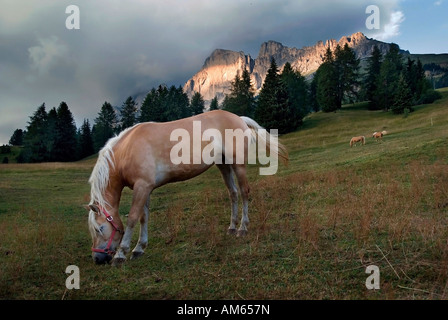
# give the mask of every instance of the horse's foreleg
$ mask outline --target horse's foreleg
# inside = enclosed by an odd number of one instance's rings
[[[222,165],[217,165],[223,177],[223,179],[229,192],[229,196],[231,200],[231,214],[230,225],[228,229],[229,234],[236,234],[236,227],[238,216],[238,191],[234,181],[232,169],[230,165],[220,164]]]
[[[143,209],[150,193],[150,189],[146,183],[142,182],[134,185],[134,188],[132,204],[128,217],[127,222],[126,229],[119,247],[112,261],[112,265],[119,265],[126,260],[126,255],[129,251],[133,232],[135,226],[141,218],[143,213]]]
[[[245,165],[233,165],[233,169],[237,178],[238,183],[242,200],[243,207],[242,212],[242,217],[240,227],[238,230],[238,236],[245,236],[248,231],[247,227],[249,223],[248,210],[248,202],[250,189],[248,181],[246,175],[246,169]]]
[[[132,254],[131,259],[134,259],[139,257],[144,254],[144,250],[147,246],[148,240],[148,230],[149,208],[150,198],[149,196],[144,207],[144,211],[143,214],[140,219],[140,232],[138,242],[136,246],[132,251]]]

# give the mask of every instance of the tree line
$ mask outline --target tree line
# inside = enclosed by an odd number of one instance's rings
[[[405,61],[397,45],[393,44],[384,56],[376,46],[367,62],[366,71],[361,75],[360,61],[353,50],[347,44],[343,47],[337,46],[333,52],[329,47],[323,58],[323,62],[310,82],[298,71],[293,69],[288,61],[281,71],[273,58],[260,91],[257,96],[247,70],[237,74],[231,83],[230,92],[220,105],[216,96],[211,102],[209,110],[223,109],[241,116],[251,117],[267,129],[278,129],[279,134],[283,134],[297,130],[301,125],[305,116],[314,111],[334,112],[342,108],[342,104],[360,101],[369,101],[368,109],[391,111],[398,114],[412,112],[412,106],[423,103],[429,103],[440,97],[432,88],[431,84],[425,77],[424,68],[419,60],[415,62],[409,58]],[[33,113],[25,130],[17,129],[10,138],[10,145],[23,145],[17,162],[73,161],[85,158],[99,151],[109,139],[123,130],[137,123],[150,121],[163,122],[175,120],[205,112],[205,103],[201,94],[196,91],[190,99],[181,87],[160,85],[148,92],[140,107],[131,96],[126,99],[120,108],[115,108],[107,101],[103,104],[92,125],[87,118],[77,130],[71,111],[65,102],[47,112],[44,103]]]
[[[155,121],[162,122],[180,119],[203,112],[205,107],[205,101],[199,93],[193,95],[191,101],[181,87],[160,85],[158,88],[153,88],[146,96],[140,108],[134,99],[130,96],[125,100],[120,108],[115,108],[107,101],[103,104],[92,126],[88,119],[84,119],[80,128],[76,127],[73,115],[66,102],[61,102],[59,107],[55,107],[47,111],[45,104],[40,105],[30,118],[25,130],[16,129],[10,138],[9,145],[22,147],[16,162],[23,163],[52,162],[64,162],[80,160],[98,152],[109,139],[123,130],[132,126],[139,122]]]
[[[286,133],[296,130],[302,123],[305,116],[312,111],[335,112],[342,108],[342,104],[364,101],[368,101],[368,109],[373,110],[382,110],[400,114],[412,112],[414,105],[430,103],[441,97],[439,93],[433,90],[431,83],[425,76],[425,71],[420,60],[415,61],[408,58],[405,61],[397,44],[392,44],[384,57],[377,45],[373,47],[372,55],[367,60],[367,66],[365,71],[361,73],[361,63],[354,50],[346,44],[343,48],[338,44],[333,52],[328,46],[323,61],[311,81],[306,81],[299,71],[293,70],[290,63],[286,63],[281,73],[273,58],[265,80],[258,96],[255,96],[248,71],[244,70],[241,76],[237,74],[231,85],[231,93],[225,98],[221,108],[237,114],[252,117],[263,126],[267,128],[277,128],[280,133]]]
[[[369,101],[369,109],[374,110],[390,110],[397,114],[409,113],[413,111],[413,106],[421,104],[431,103],[440,98],[440,94],[433,90],[432,84],[425,76],[425,70],[420,60],[404,59],[400,52],[398,45],[392,43],[389,50],[384,56],[375,45],[372,55],[368,60],[367,72],[364,81],[364,86],[360,95]]]

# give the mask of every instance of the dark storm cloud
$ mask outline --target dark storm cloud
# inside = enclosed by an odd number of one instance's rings
[[[130,95],[145,92],[161,83],[181,85],[201,67],[206,57],[216,48],[221,48],[247,52],[255,58],[262,42],[274,39],[288,46],[300,47],[331,38],[337,38],[359,31],[365,32],[365,9],[372,1],[243,1],[239,0],[211,1],[200,0],[184,1],[149,1],[145,0],[121,1],[115,0],[79,1],[27,0],[15,1],[3,0],[0,18],[0,144],[6,143],[15,128],[25,128],[27,119],[43,101],[50,108],[65,100],[74,114],[78,124],[85,118],[94,119],[104,100],[119,106]],[[79,5],[80,12],[80,30],[69,30],[65,29],[66,7],[71,4]],[[398,1],[377,1],[381,6],[383,17],[387,18],[396,8]]]

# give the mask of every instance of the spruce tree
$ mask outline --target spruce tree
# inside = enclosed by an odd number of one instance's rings
[[[129,96],[123,104],[121,110],[121,130],[131,127],[136,123],[136,113],[138,109],[137,104],[131,96]]]
[[[338,100],[338,76],[337,71],[335,67],[335,60],[332,52],[330,48],[328,47],[322,63],[318,70],[318,72],[316,95],[319,106],[322,111],[327,112],[332,112],[338,110],[340,104]]]
[[[47,120],[46,131],[45,135],[46,145],[48,156],[47,162],[48,161],[57,161],[55,152],[56,144],[57,137],[58,133],[57,129],[58,117],[57,109],[54,106],[48,113]]]
[[[241,77],[238,71],[234,79],[231,83],[230,93],[224,101],[222,109],[236,114],[240,116],[245,116],[252,117],[254,109],[254,96],[255,92],[253,88],[248,70],[244,69]]]
[[[71,112],[65,102],[61,102],[57,110],[56,133],[54,144],[54,148],[53,152],[55,161],[60,161],[64,162],[71,161],[75,160],[77,156],[76,153],[77,142],[76,137],[76,126]]]
[[[378,79],[381,69],[382,58],[382,54],[377,45],[373,47],[372,55],[367,60],[367,72],[366,76],[364,80],[363,88],[365,99],[369,101],[369,106],[367,107],[371,110],[376,110],[381,108],[378,105],[378,97],[376,93],[378,83]]]
[[[82,126],[80,128],[78,146],[79,144],[79,158],[82,159],[87,157],[93,154],[94,152],[93,141],[91,129],[90,124],[88,119],[84,119]]]
[[[24,148],[22,149],[18,159],[19,162],[41,162],[48,161],[48,153],[46,140],[47,124],[48,115],[45,107],[45,103],[41,104],[37,109],[30,118],[30,120],[26,129],[26,133],[24,137]]]
[[[287,133],[295,129],[294,125],[291,121],[293,115],[289,104],[287,88],[281,79],[278,68],[274,58],[272,58],[270,67],[268,71],[258,99],[258,105],[255,111],[255,120],[261,125],[267,129],[278,129],[279,134]]]
[[[171,121],[181,119],[187,117],[191,115],[190,102],[187,94],[183,90],[181,86],[177,87],[171,86],[168,92],[167,101],[162,103],[165,107],[164,115],[165,121]]]
[[[291,126],[296,128],[303,123],[303,118],[309,113],[308,99],[308,87],[305,78],[301,75],[299,71],[294,71],[291,65],[288,61],[285,65],[281,74],[281,78],[286,87],[292,115],[291,122]]]
[[[210,105],[210,109],[209,110],[211,111],[220,109],[219,108],[218,99],[216,95],[211,101]]]
[[[106,101],[102,106],[97,118],[94,121],[94,132],[93,136],[94,148],[95,152],[99,151],[111,137],[113,137],[117,130],[117,119],[116,114],[114,109],[110,103]]]
[[[163,122],[167,121],[165,114],[166,114],[165,106],[165,102],[168,95],[168,89],[163,85],[159,85],[158,89],[152,88],[151,90],[147,95],[144,101],[143,101],[141,109],[140,122],[146,122],[150,121],[159,122]]]
[[[9,144],[13,146],[22,146],[23,144],[24,133],[22,129],[16,129],[11,137],[9,141]]]
[[[388,110],[395,104],[394,100],[397,93],[397,85],[403,68],[402,57],[400,54],[398,45],[392,43],[388,52],[385,56],[380,69],[380,73],[377,80],[377,90],[374,92],[377,97],[377,102],[379,109]]]
[[[354,50],[349,47],[348,44],[345,44],[342,50],[338,44],[335,54],[335,62],[338,80],[338,90],[337,94],[338,98],[338,105],[340,109],[345,99],[351,102],[355,100],[357,96],[357,89],[359,85],[358,76],[359,78],[359,68],[360,60],[356,58]]]
[[[204,112],[205,104],[204,105],[204,100],[202,96],[199,92],[195,92],[192,97],[190,104],[190,108],[192,115],[197,115]]]
[[[394,102],[391,108],[394,114],[400,114],[404,113],[407,108],[409,112],[413,111],[412,107],[413,96],[408,82],[407,82],[405,74],[401,73],[397,84],[396,95],[394,98]]]

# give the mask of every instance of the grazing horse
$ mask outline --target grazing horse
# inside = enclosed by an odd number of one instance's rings
[[[125,130],[116,137],[110,139],[101,151],[89,180],[91,188],[88,223],[93,242],[92,251],[93,260],[98,264],[103,264],[112,260],[112,265],[118,265],[125,261],[130,248],[134,228],[140,221],[140,232],[138,242],[132,252],[131,259],[142,255],[147,245],[148,235],[149,199],[153,190],[168,183],[190,179],[204,172],[216,163],[231,197],[231,217],[228,233],[242,236],[247,233],[249,184],[246,175],[246,163],[250,162],[249,150],[256,141],[264,141],[264,152],[280,157],[285,164],[289,160],[286,148],[276,140],[276,136],[268,133],[252,119],[235,115],[225,111],[218,110],[205,113],[192,117],[165,123],[141,123]],[[132,202],[125,229],[119,215],[119,207],[122,190],[127,187],[133,190]],[[238,191],[232,175],[236,176],[242,200],[242,217],[239,229],[236,231],[238,215]],[[245,136],[238,146],[237,136],[226,136],[229,132],[244,132]],[[200,156],[209,152],[213,146],[214,162]],[[184,143],[183,139],[184,135],[193,136],[193,143]],[[261,164],[260,151],[260,144],[258,144],[258,158]],[[242,152],[244,161],[239,161]],[[195,137],[200,139],[199,143],[195,142]],[[225,143],[219,140],[225,137]],[[181,150],[182,157],[178,157]]]
[[[365,138],[364,136],[360,136],[358,137],[353,137],[350,142],[350,146],[351,148],[354,144],[356,147],[356,143],[361,142],[362,145],[365,145]]]
[[[374,132],[372,136],[374,138],[378,141],[378,140],[382,140],[383,134],[383,132]]]

